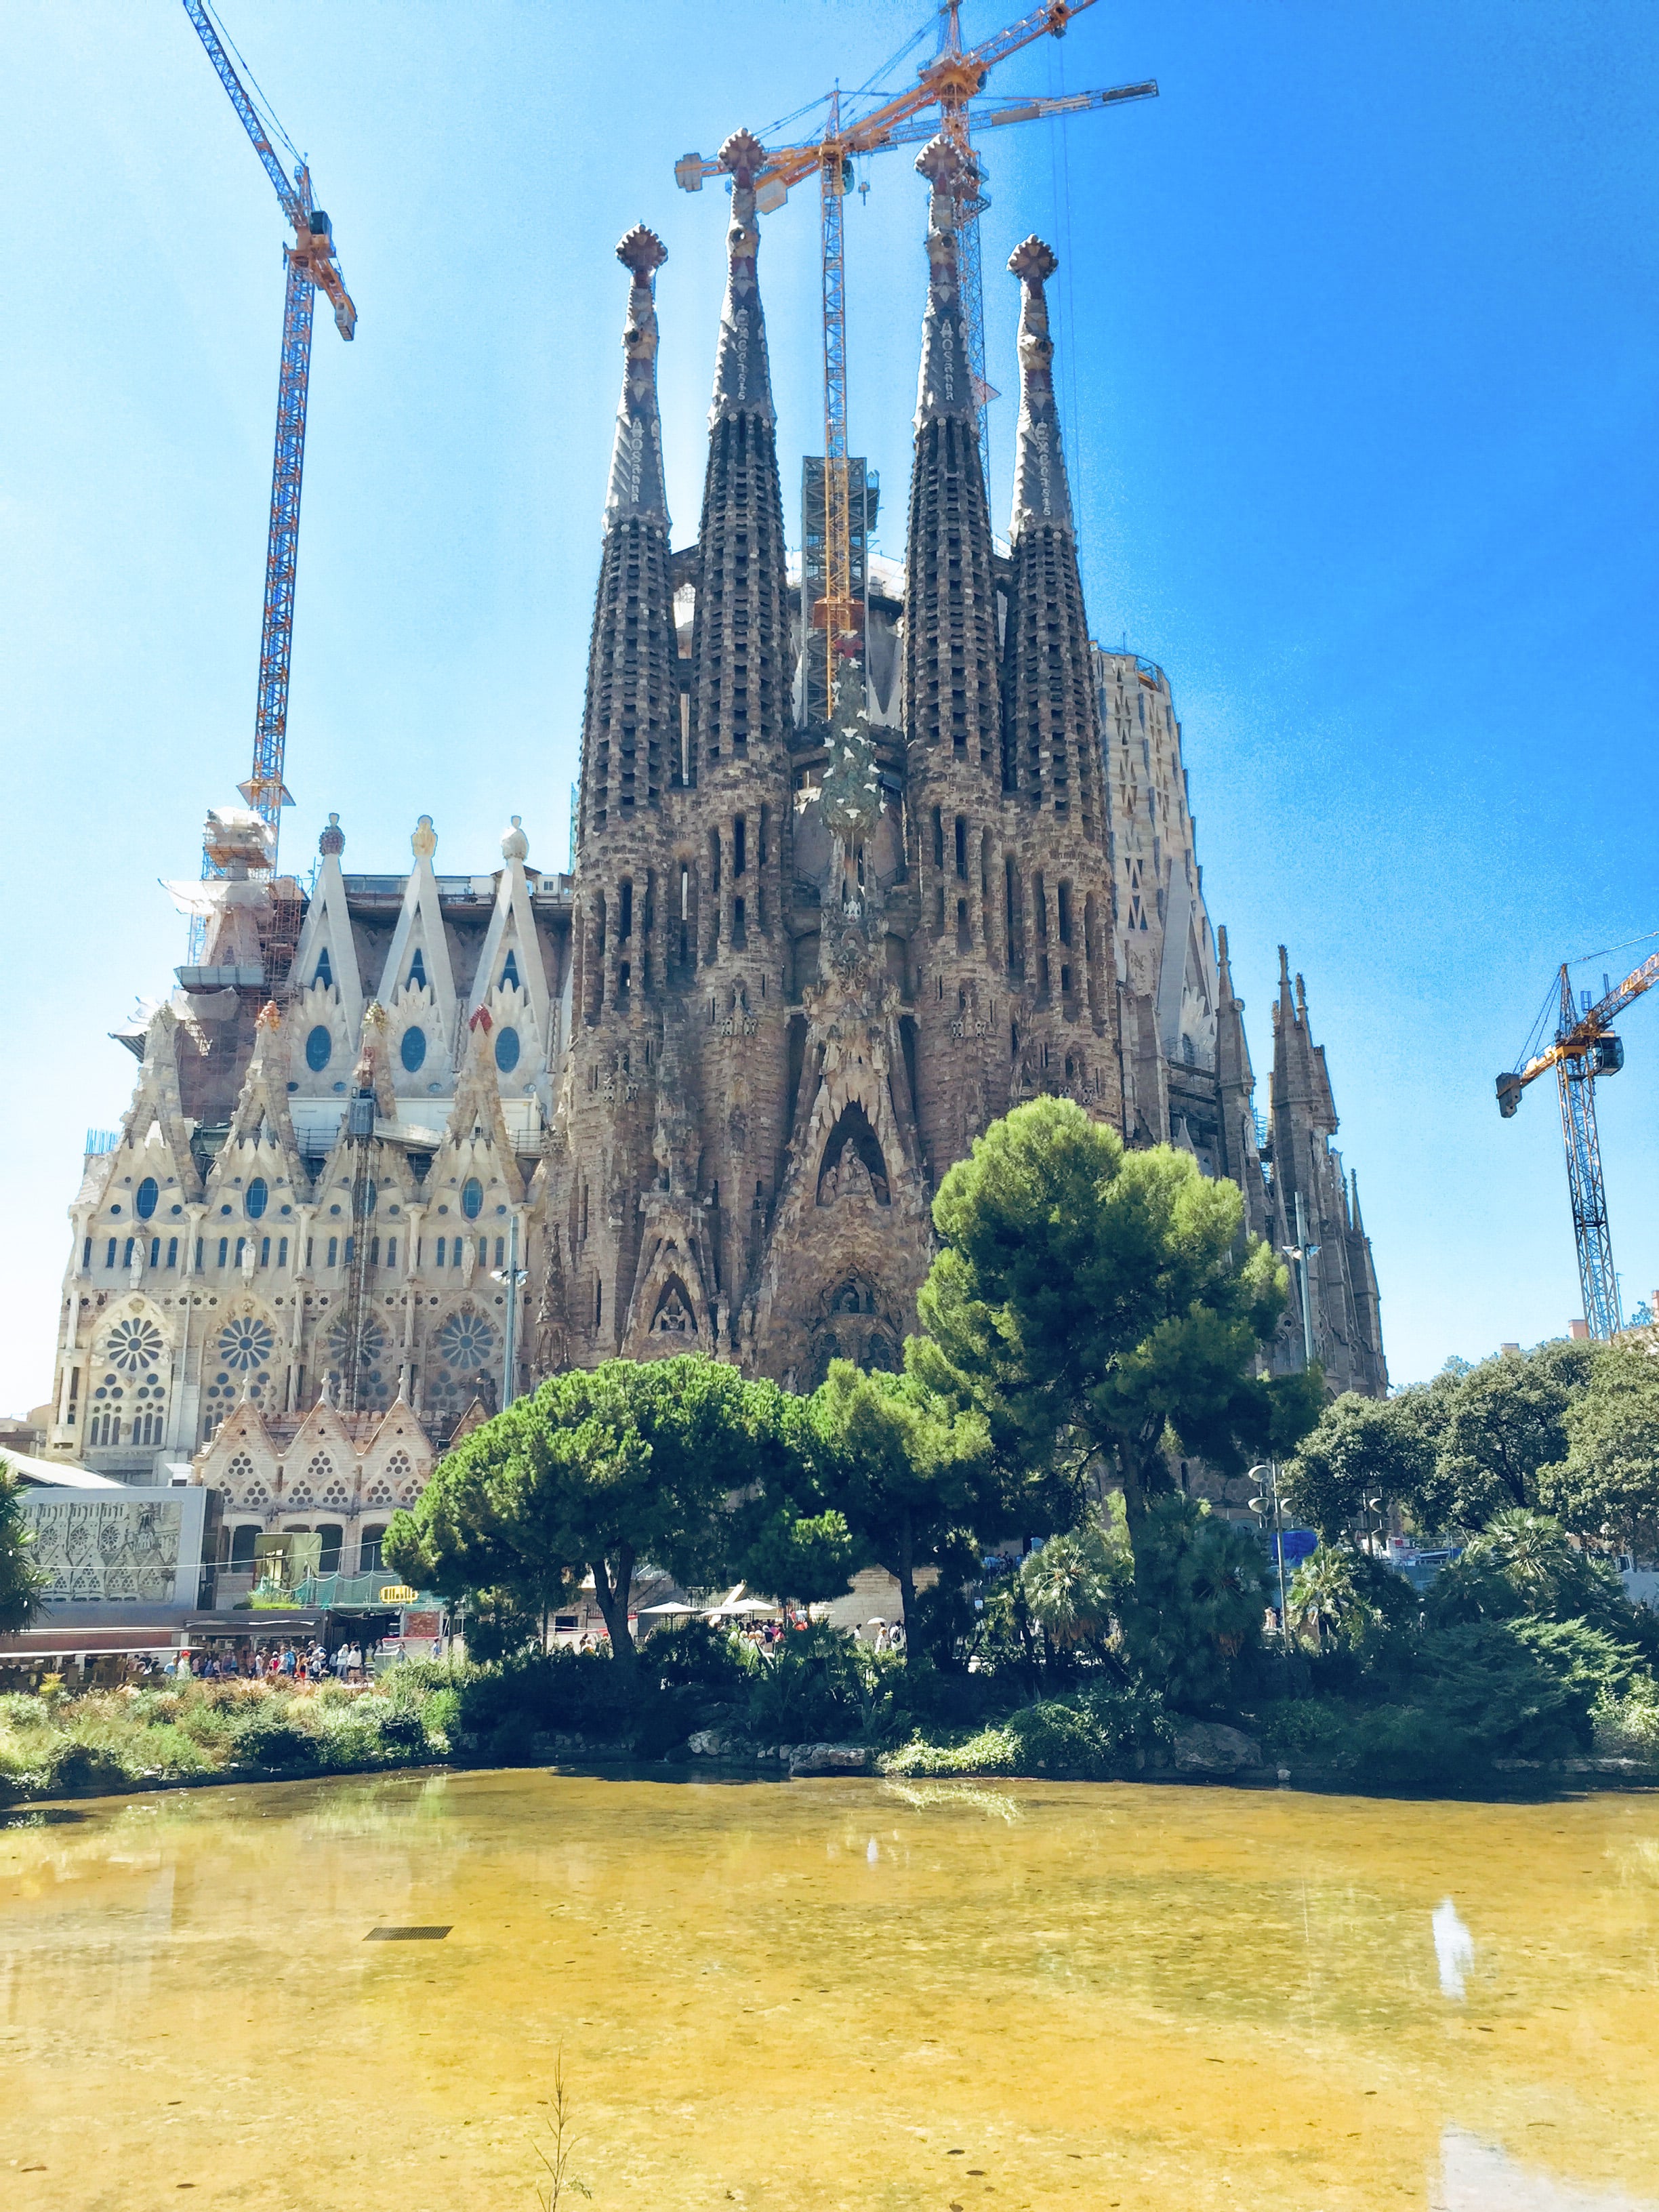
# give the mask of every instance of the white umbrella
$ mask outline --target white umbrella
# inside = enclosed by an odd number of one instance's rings
[[[694,1613],[696,1608],[683,1601],[666,1601],[644,1608],[640,1617],[686,1613]]]
[[[710,1608],[711,1615],[748,1615],[758,1613],[774,1614],[782,1610],[777,1604],[755,1598],[744,1598],[722,1606]]]

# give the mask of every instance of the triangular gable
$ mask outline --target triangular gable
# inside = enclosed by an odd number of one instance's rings
[[[403,902],[377,994],[383,1005],[396,1010],[404,994],[411,988],[411,970],[419,969],[412,988],[429,992],[429,1014],[445,1054],[452,1052],[455,1036],[456,993],[448,945],[441,918],[438,886],[430,856],[435,842],[425,817],[414,838],[415,864],[405,886]]]
[[[407,1451],[416,1471],[424,1472],[431,1464],[435,1452],[419,1416],[400,1394],[379,1423],[363,1454],[364,1461],[378,1465],[382,1457],[398,1449]]]
[[[291,972],[301,994],[310,994],[319,981],[336,994],[348,1040],[357,1036],[362,1018],[364,997],[338,854],[330,852],[323,856],[315,887],[312,894]]]
[[[254,1047],[233,1115],[225,1150],[264,1139],[276,1149],[291,1173],[297,1171],[298,1149],[288,1103],[288,1047],[281,1014],[273,1002],[260,1010],[256,1024]]]
[[[534,1025],[535,1041],[526,1038],[526,1056],[548,1057],[551,1046],[550,999],[523,861],[511,857],[498,876],[496,899],[474,980],[469,1015],[485,1005],[498,1024],[506,1020],[522,1027],[526,1010]],[[509,958],[517,976],[516,990],[507,972]]]
[[[357,1464],[358,1450],[337,1409],[327,1396],[320,1398],[307,1415],[283,1457],[290,1468],[302,1469],[319,1450],[338,1455],[338,1466],[343,1472],[351,1473]]]

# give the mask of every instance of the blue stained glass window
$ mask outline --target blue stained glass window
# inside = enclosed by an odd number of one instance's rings
[[[469,1219],[476,1219],[481,1212],[483,1202],[483,1188],[479,1180],[475,1177],[467,1180],[463,1186],[461,1193],[461,1206],[464,1215]]]
[[[509,1073],[517,1066],[520,1055],[520,1043],[517,1030],[508,1027],[497,1030],[495,1043],[495,1057],[498,1069],[503,1073]]]
[[[509,949],[505,961],[501,979],[501,988],[520,988],[520,978],[516,961],[516,951]]]
[[[313,978],[313,986],[331,987],[333,981],[328,951],[325,945],[319,955]]]
[[[413,955],[408,977],[408,987],[412,988],[424,988],[427,982],[422,951],[417,947]]]
[[[258,1219],[264,1214],[268,1201],[268,1186],[263,1177],[254,1177],[248,1185],[245,1195],[246,1212],[250,1219]]]
[[[158,1184],[154,1177],[146,1177],[140,1183],[135,1194],[135,1210],[139,1218],[147,1220],[154,1214],[159,1194]]]
[[[313,1072],[320,1072],[326,1067],[331,1056],[332,1048],[331,1033],[326,1025],[318,1024],[309,1031],[306,1044],[306,1058],[308,1067]]]
[[[424,1030],[416,1025],[405,1030],[401,1041],[400,1055],[404,1069],[411,1073],[417,1072],[423,1064],[427,1051],[427,1041]]]

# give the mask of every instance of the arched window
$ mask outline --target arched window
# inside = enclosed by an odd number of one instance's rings
[[[331,988],[333,980],[328,951],[325,945],[319,955],[313,977],[313,987],[319,985],[325,988]]]
[[[383,1567],[381,1544],[386,1533],[385,1524],[369,1524],[362,1529],[360,1545],[359,1571],[367,1574],[380,1573]]]
[[[504,1073],[512,1072],[518,1064],[520,1054],[520,1043],[517,1030],[506,1026],[496,1032],[494,1048],[495,1061],[499,1070]]]
[[[135,1212],[139,1218],[148,1220],[153,1214],[158,1201],[159,1193],[157,1182],[154,1177],[146,1177],[140,1183],[135,1194]]]
[[[400,1055],[404,1069],[412,1074],[422,1066],[427,1053],[427,1039],[424,1030],[420,1026],[413,1026],[404,1030],[401,1042]]]
[[[308,1067],[313,1072],[320,1072],[326,1068],[331,1057],[332,1048],[331,1033],[325,1024],[318,1024],[309,1031],[306,1043],[306,1058]]]
[[[476,1220],[482,1210],[483,1195],[482,1183],[477,1177],[471,1177],[464,1183],[461,1193],[461,1206],[465,1218]]]
[[[407,980],[409,988],[425,988],[427,981],[422,948],[417,947],[413,955]]]
[[[252,1219],[260,1219],[266,1209],[269,1194],[267,1182],[261,1177],[254,1177],[248,1185],[245,1195],[245,1205],[247,1216]]]
[[[501,979],[501,988],[520,988],[520,978],[516,961],[515,950],[509,950],[506,957]]]
[[[230,1570],[233,1574],[252,1574],[255,1565],[255,1543],[258,1530],[255,1523],[243,1523],[236,1526],[231,1530]]]

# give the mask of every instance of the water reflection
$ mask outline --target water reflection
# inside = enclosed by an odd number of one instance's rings
[[[1474,1960],[1474,1946],[1471,1932],[1458,1917],[1453,1899],[1447,1897],[1431,1916],[1431,1928],[1441,1991],[1448,1998],[1462,2002],[1466,1996],[1466,1977]]]
[[[530,2148],[561,2048],[597,2212],[744,2204],[753,2212],[1215,2212],[1223,2204],[1294,2212],[1627,2212],[1659,2207],[1652,2005],[1659,1970],[1659,1799],[1623,1797],[1548,1807],[1389,1804],[1203,1790],[834,1780],[781,1785],[617,1783],[529,1771],[242,1788],[86,1808],[76,1823],[0,1828],[0,2170],[7,2212],[88,2212],[167,2201],[188,2181],[205,2203],[287,2205],[269,2145],[303,2160],[307,2212],[360,2212],[364,2202],[518,2212],[539,2175]],[[442,1945],[366,1943],[370,1929],[449,1925]]]
[[[1656,2212],[1652,2199],[1633,2197],[1621,2190],[1588,2191],[1558,2180],[1544,2172],[1528,2167],[1498,2148],[1455,2130],[1448,2130],[1443,2137],[1441,2172],[1430,2200],[1431,2212]]]

